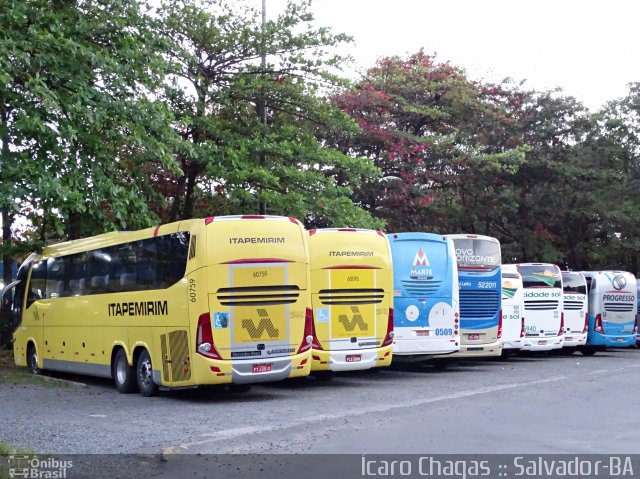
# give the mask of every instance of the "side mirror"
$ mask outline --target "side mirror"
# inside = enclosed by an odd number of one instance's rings
[[[14,297],[15,289],[14,289],[20,282],[19,280],[13,282],[9,284],[4,288],[2,290],[0,302],[0,309],[4,312],[13,310]]]

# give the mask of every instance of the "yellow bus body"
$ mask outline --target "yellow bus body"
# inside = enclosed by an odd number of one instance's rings
[[[312,371],[339,371],[365,369],[390,365],[392,359],[393,337],[392,295],[393,277],[390,247],[386,236],[376,231],[345,228],[310,230],[309,240],[311,279],[311,293],[314,317],[315,335],[312,356]]]
[[[125,353],[129,365],[133,367],[143,351],[147,351],[153,366],[153,382],[158,386],[173,388],[229,383],[247,384],[308,375],[310,370],[310,345],[306,335],[311,323],[310,309],[307,234],[295,218],[268,217],[221,217],[182,221],[134,232],[115,232],[47,247],[41,255],[32,255],[25,263],[30,267],[20,323],[14,334],[14,354],[16,365],[26,366],[29,347],[34,349],[38,368],[107,377],[114,377],[114,360],[120,349]],[[91,263],[99,254],[110,268],[113,253],[133,272],[90,276]],[[188,237],[188,242],[178,247],[184,256],[184,273],[175,273],[181,263],[158,250],[160,246]],[[70,280],[60,273],[58,282],[53,280],[58,263],[71,268],[79,279]],[[135,249],[150,249],[160,266],[129,253]],[[45,281],[33,266],[45,263],[51,267]],[[213,352],[202,349],[198,341],[211,336]],[[135,257],[135,268],[126,262]],[[166,284],[172,273],[176,281]],[[150,238],[160,238],[155,244]]]

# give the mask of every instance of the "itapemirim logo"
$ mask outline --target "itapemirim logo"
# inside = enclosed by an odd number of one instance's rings
[[[357,326],[362,331],[368,331],[368,326],[364,320],[357,306],[351,306],[351,310],[353,314],[351,321],[346,314],[339,315],[338,320],[344,327],[345,331],[349,332],[353,332]]]
[[[242,327],[247,330],[251,339],[259,339],[265,331],[270,338],[277,338],[279,334],[279,330],[274,326],[265,308],[257,308],[257,313],[260,318],[257,327],[252,319],[242,319]]]

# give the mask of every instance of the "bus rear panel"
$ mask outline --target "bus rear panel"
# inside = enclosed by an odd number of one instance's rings
[[[501,339],[503,346],[503,354],[516,352],[521,349],[524,345],[525,330],[524,325],[524,299],[522,278],[513,265],[502,265],[502,335]]]
[[[547,263],[522,263],[515,266],[522,277],[524,288],[525,312],[525,344],[522,350],[535,351],[546,351],[563,348],[564,339],[564,329],[562,315],[562,276],[560,270],[556,265]]]
[[[451,356],[456,357],[487,357],[500,356],[502,352],[501,337],[502,333],[501,296],[501,254],[499,241],[494,238],[478,235],[457,234],[447,236],[453,239],[458,269],[460,304],[461,346],[460,351]]]
[[[190,308],[196,353],[194,360],[199,367],[197,381],[203,384],[220,382],[249,383],[272,381],[309,374],[310,360],[310,345],[307,340],[310,328],[310,303],[308,289],[308,251],[305,231],[295,219],[265,216],[234,216],[206,219],[206,266],[203,271],[196,271],[189,278],[189,284],[203,280],[207,286],[207,301],[190,301]]]
[[[588,305],[587,286],[585,278],[583,274],[579,272],[562,272],[563,292],[564,343],[563,348],[574,348],[585,345],[587,339],[588,323]]]
[[[582,272],[587,280],[589,301],[589,324],[587,341],[585,347],[593,349],[616,348],[622,348],[631,346],[635,344],[638,325],[636,320],[637,308],[637,282],[635,276],[629,272],[619,271],[598,271],[596,272]]]
[[[409,358],[414,357],[423,359],[429,355],[454,353],[460,350],[458,277],[453,241],[441,235],[422,233],[397,233],[388,235],[392,251],[394,270],[394,355]]]
[[[391,293],[393,282],[390,248],[387,239],[380,231],[348,228],[309,230],[311,290],[314,323],[312,361],[312,371],[338,371],[359,370],[390,365],[392,359],[393,343],[393,316]]]

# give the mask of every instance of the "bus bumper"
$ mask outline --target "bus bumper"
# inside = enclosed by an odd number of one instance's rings
[[[524,351],[548,351],[556,349],[561,349],[564,344],[564,336],[552,336],[550,337],[525,337],[524,343],[525,343],[522,349]]]
[[[506,340],[502,342],[502,349],[505,350],[518,350],[523,348],[524,344],[524,338],[519,338],[521,339],[511,340]]]
[[[197,359],[206,362],[206,364],[198,364],[196,370],[200,372],[194,375],[195,384],[200,385],[225,384],[233,383],[238,384],[248,384],[278,381],[284,379],[309,375],[311,363],[310,350],[306,352],[290,356],[276,357],[270,357],[248,360],[221,360]],[[254,372],[257,365],[269,365],[270,371],[260,372]]]
[[[396,356],[427,356],[453,353],[460,350],[459,340],[453,338],[423,339],[415,339],[411,338],[405,339],[398,339],[396,335],[393,347],[393,354]]]
[[[588,337],[586,345],[589,346],[603,346],[607,348],[624,348],[632,346],[636,343],[636,339],[635,335],[628,334],[626,335],[604,335],[592,332],[590,337]]]
[[[459,358],[457,359],[468,358],[495,357],[501,356],[502,352],[502,344],[500,340],[490,343],[461,344],[459,351],[451,354],[434,356],[437,358]]]
[[[342,350],[336,351],[312,350],[312,354],[311,371],[345,371],[364,370],[376,367],[390,366],[392,358],[393,345],[389,345],[381,348]]]
[[[583,333],[567,333],[564,337],[563,347],[576,347],[585,345],[587,340],[587,333],[581,334]]]

